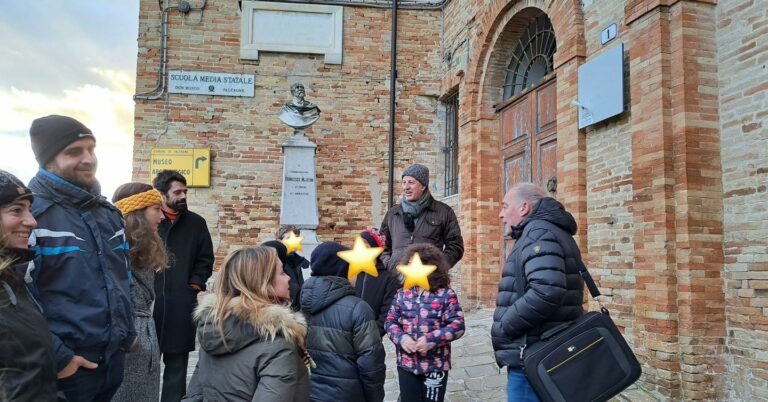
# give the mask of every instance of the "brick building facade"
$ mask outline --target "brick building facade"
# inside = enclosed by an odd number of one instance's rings
[[[578,242],[618,324],[623,328],[643,365],[642,388],[670,400],[768,400],[768,129],[768,41],[768,5],[759,0],[451,0],[430,9],[405,9],[398,11],[395,178],[409,163],[420,162],[432,167],[433,194],[443,195],[445,162],[446,98],[458,93],[458,194],[447,199],[459,216],[467,250],[458,272],[465,306],[493,305],[504,247],[497,216],[504,187],[518,173],[545,185],[556,177],[555,195],[574,214],[579,225]],[[348,242],[362,228],[378,225],[386,211],[390,33],[391,13],[386,2],[344,7],[342,65],[326,64],[319,55],[262,52],[258,61],[239,59],[241,11],[238,2],[209,0],[202,11],[168,12],[168,69],[256,74],[254,98],[167,94],[156,100],[137,100],[135,120],[134,177],[148,181],[149,149],[156,147],[196,147],[212,149],[212,187],[192,190],[189,203],[209,221],[218,257],[243,244],[257,244],[274,235],[279,215],[282,165],[281,144],[291,133],[274,115],[289,96],[289,84],[300,81],[324,113],[308,134],[316,144],[321,239]],[[614,118],[579,130],[577,110],[577,68],[619,41],[625,43],[625,112]],[[515,50],[532,21],[548,20],[557,43],[550,69],[537,81],[505,99],[505,85]],[[141,0],[137,92],[149,91],[155,82],[160,53],[162,16],[157,1]],[[514,117],[527,100],[532,106],[529,124],[541,133],[509,134],[505,112]],[[616,22],[618,38],[601,46],[600,31]]]

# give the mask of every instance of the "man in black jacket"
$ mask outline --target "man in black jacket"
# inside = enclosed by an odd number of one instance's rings
[[[309,268],[310,264],[308,260],[301,255],[296,251],[292,251],[286,254],[283,269],[286,274],[290,277],[289,287],[291,298],[291,306],[294,311],[300,311],[300,295],[304,280],[303,269]],[[286,240],[292,232],[297,237],[301,235],[300,229],[292,225],[282,225],[278,230],[276,238],[279,241]]]
[[[203,218],[187,209],[187,192],[186,179],[176,171],[164,170],[159,172],[152,185],[162,193],[164,201],[162,209],[166,218],[159,226],[159,233],[169,252],[171,267],[156,274],[155,284],[156,298],[154,309],[154,318],[164,365],[161,402],[179,402],[186,393],[186,378],[189,352],[195,349],[195,327],[192,321],[192,313],[197,304],[197,294],[205,289],[207,280],[211,276],[214,259],[212,241],[206,222]]]
[[[580,251],[572,236],[576,233],[577,226],[573,216],[555,199],[547,197],[543,189],[530,183],[521,183],[512,187],[505,196],[499,216],[503,221],[504,229],[516,242],[505,262],[499,288],[491,333],[497,364],[508,368],[508,401],[538,401],[537,397],[527,380],[521,368],[525,348],[536,342],[542,333],[564,322],[572,321],[582,315],[583,281],[579,273]]]
[[[354,286],[356,295],[367,303],[373,311],[379,332],[382,337],[386,334],[384,326],[394,297],[401,285],[397,271],[389,270],[383,263],[381,258],[376,258],[376,268],[378,272],[378,276],[374,277],[363,272],[360,273],[352,284]],[[384,241],[375,229],[362,231],[359,235],[365,240],[369,247],[383,247]]]

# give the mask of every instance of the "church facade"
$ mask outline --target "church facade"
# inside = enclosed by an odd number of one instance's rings
[[[394,178],[410,163],[425,163],[432,171],[430,191],[455,209],[464,235],[466,253],[455,274],[464,307],[493,306],[503,258],[510,242],[502,236],[498,214],[504,190],[519,180],[539,183],[572,212],[579,225],[577,240],[610,310],[643,364],[642,388],[662,398],[672,400],[768,400],[768,71],[767,8],[760,0],[438,0],[402,2],[397,13]],[[288,5],[298,12],[317,13],[316,6],[334,7],[332,45],[322,54],[288,49],[293,41],[309,41],[323,23],[293,27],[281,49],[247,51],[241,29],[259,29],[247,24],[253,2],[201,1],[186,13],[159,1],[141,0],[137,93],[135,121],[134,177],[149,181],[152,148],[210,148],[211,185],[190,191],[190,207],[207,218],[219,258],[237,246],[254,245],[273,237],[279,224],[283,144],[293,132],[276,117],[296,81],[304,84],[308,98],[323,112],[306,134],[317,146],[317,191],[320,220],[317,232],[321,240],[349,243],[360,230],[379,225],[387,208],[391,35],[392,12],[388,1],[268,2],[266,8]],[[579,92],[580,68],[613,50],[622,45],[620,114],[591,124],[580,111],[590,87]],[[161,76],[169,70],[254,75],[253,96],[223,96],[169,92]]]

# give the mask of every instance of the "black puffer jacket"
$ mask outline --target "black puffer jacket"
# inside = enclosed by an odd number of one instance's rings
[[[46,321],[23,280],[14,270],[25,271],[27,264],[22,262],[31,260],[35,253],[27,250],[13,249],[10,255],[17,263],[17,267],[10,267],[0,271],[0,336],[0,401],[57,401],[57,370],[51,337]]]
[[[312,372],[310,378],[312,401],[340,402],[344,401],[367,402],[381,402],[384,398],[385,362],[385,353],[372,310],[364,301],[355,296],[355,291],[345,278],[330,276],[321,276],[308,278],[302,289],[302,310],[309,322],[306,346],[317,367]]]
[[[583,265],[578,247],[572,236],[576,233],[577,226],[574,219],[559,202],[551,198],[544,198],[537,203],[530,215],[523,220],[519,226],[513,229],[513,237],[517,239],[512,251],[506,260],[499,288],[491,333],[496,360],[499,366],[521,367],[520,350],[523,343],[522,335],[527,334],[527,345],[535,343],[543,332],[563,322],[574,320],[582,315],[583,281],[579,273],[579,267]],[[525,280],[525,294],[519,294],[519,280]],[[524,272],[525,278],[518,277]]]
[[[374,314],[377,327],[381,336],[385,335],[384,325],[394,297],[401,285],[397,273],[391,271],[386,268],[379,258],[376,262],[378,276],[374,277],[364,273],[359,273],[355,286],[356,295],[365,301],[372,309]]]
[[[300,311],[300,299],[301,289],[304,283],[303,268],[309,268],[309,261],[298,253],[294,252],[293,253],[287,254],[284,266],[284,272],[290,276],[289,288],[291,300],[291,306],[294,311]]]
[[[301,349],[306,333],[306,323],[300,313],[294,313],[287,307],[279,305],[263,305],[253,309],[247,308],[239,297],[233,298],[226,307],[230,315],[224,322],[224,338],[211,320],[216,296],[212,294],[205,297],[196,311],[197,335],[201,348],[199,359],[184,402],[204,402],[211,401],[244,402],[248,401],[269,402],[306,402],[309,397],[308,373],[302,359]]]

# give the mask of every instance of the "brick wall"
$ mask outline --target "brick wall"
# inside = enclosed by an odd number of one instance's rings
[[[768,23],[768,10],[762,1],[726,0],[717,3],[717,47],[720,119],[720,134],[722,151],[725,275],[728,365],[728,400],[768,400],[768,304],[768,195],[765,190],[768,180],[768,66],[768,44],[765,40]]]
[[[763,45],[768,12],[758,0],[693,1],[613,0],[552,1],[540,0],[454,0],[442,11],[400,11],[396,180],[403,166],[416,161],[433,167],[431,181],[441,179],[443,122],[438,97],[459,90],[460,195],[448,199],[460,218],[467,253],[455,275],[465,308],[494,304],[501,264],[499,124],[493,106],[499,101],[510,49],[527,21],[544,11],[552,21],[559,44],[554,63],[557,77],[558,197],[579,222],[577,240],[616,320],[633,346],[645,370],[639,385],[660,398],[676,400],[768,400],[768,275],[768,209],[766,205],[768,89],[768,45]],[[325,240],[349,241],[354,232],[378,223],[386,209],[389,47],[389,10],[345,7],[344,65],[325,66],[321,56],[264,53],[258,62],[238,60],[239,22],[236,3],[211,1],[204,15],[171,16],[169,68],[256,73],[256,97],[246,99],[172,95],[168,102],[138,102],[136,114],[135,176],[145,180],[149,147],[202,146],[213,148],[213,188],[192,191],[192,205],[207,217],[217,239],[219,257],[235,244],[254,244],[272,235],[279,213],[281,162],[280,145],[290,133],[273,115],[288,98],[288,84],[301,80],[324,113],[309,135],[318,145],[318,191],[321,219],[319,234]],[[627,113],[581,131],[576,124],[577,67],[606,49],[599,43],[599,31],[616,21],[620,36],[607,46],[625,42]],[[157,59],[159,15],[156,2],[142,0],[138,91],[152,87]]]
[[[190,207],[206,217],[216,242],[216,254],[221,259],[232,247],[257,244],[274,235],[279,217],[282,165],[281,144],[292,133],[275,115],[283,103],[290,99],[289,87],[292,82],[301,81],[307,88],[307,98],[322,108],[321,118],[307,133],[317,145],[317,176],[320,222],[318,233],[322,240],[351,242],[352,235],[367,227],[379,225],[386,210],[390,37],[391,12],[386,9],[344,7],[344,52],[342,65],[324,65],[322,56],[314,55],[261,52],[259,61],[239,60],[240,15],[237,2],[209,0],[203,13],[193,12],[185,17],[174,11],[169,15],[168,69],[177,69],[256,74],[255,97],[249,98],[170,94],[167,100],[138,101],[136,107],[134,163],[134,178],[148,181],[148,154],[152,147],[203,147],[212,149],[212,187],[190,191]],[[443,124],[437,112],[440,83],[438,68],[441,61],[441,11],[404,11],[399,12],[398,31],[398,67],[396,140],[396,180],[405,165],[418,161],[432,167],[442,156],[436,144],[442,135]],[[156,0],[143,0],[141,4],[137,92],[149,90],[155,83],[159,49],[160,12]]]

